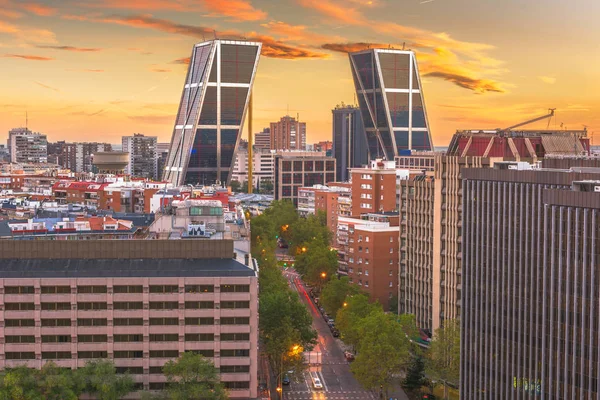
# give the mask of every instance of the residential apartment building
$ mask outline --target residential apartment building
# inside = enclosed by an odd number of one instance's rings
[[[109,185],[106,183],[73,181],[62,180],[55,183],[52,188],[52,193],[56,201],[60,204],[76,203],[97,208],[100,206],[104,188]]]
[[[330,154],[333,148],[333,143],[330,141],[321,141],[319,142],[314,144],[313,147],[314,147],[314,151],[322,151],[327,153],[328,151]]]
[[[495,163],[494,169],[467,169],[462,172],[463,209],[462,230],[462,293],[463,311],[461,319],[461,370],[460,397],[467,399],[598,399],[599,343],[600,320],[598,310],[600,298],[600,275],[597,268],[600,251],[600,173],[597,169],[585,170],[576,167],[571,170],[531,169],[527,163]]]
[[[170,146],[170,143],[157,143],[156,147],[157,169],[157,179],[161,178],[167,162],[168,154]]]
[[[389,310],[391,301],[398,292],[398,261],[399,247],[398,242],[400,227],[397,213],[385,213],[381,214],[370,214],[363,216],[366,219],[342,217],[338,217],[338,233],[336,237],[339,245],[338,252],[342,256],[340,260],[340,273],[347,274],[351,283],[357,285],[363,290],[368,293],[371,301],[378,301],[383,305],[384,309]]]
[[[328,184],[328,186],[318,185],[311,187],[300,188],[298,198],[298,213],[302,216],[306,216],[321,211],[325,213],[328,227],[334,235],[337,230],[337,223],[338,217],[343,216],[351,217],[352,211],[352,199],[351,184],[346,182],[337,182]]]
[[[158,175],[157,164],[157,137],[152,137],[137,133],[132,136],[122,136],[122,151],[129,153],[129,163],[126,168],[125,172],[133,177],[140,178],[157,179]]]
[[[270,128],[264,128],[263,131],[254,134],[254,148],[257,149],[263,149],[267,150],[271,149],[271,137]]]
[[[167,382],[161,367],[185,352],[194,352],[209,358],[217,369],[230,398],[253,399],[257,397],[258,331],[258,284],[256,263],[247,256],[236,259],[232,240],[147,240],[31,241],[24,247],[20,241],[0,240],[0,291],[2,298],[0,337],[0,369],[23,365],[40,369],[49,360],[61,367],[75,369],[94,359],[108,359],[114,362],[118,373],[130,373],[138,390],[163,390]]]
[[[300,122],[294,118],[286,115],[277,122],[272,122],[270,125],[270,135],[271,149],[276,150],[299,150],[304,151],[306,148],[306,122]]]
[[[272,183],[274,180],[274,172],[275,152],[268,149],[259,148],[255,148],[253,152],[253,187],[260,187],[262,183],[268,181]],[[236,180],[241,183],[248,181],[248,153],[247,149],[243,150],[239,149],[236,155],[232,177],[232,180]]]
[[[435,190],[433,172],[412,172],[408,179],[401,180],[400,213],[400,277],[398,301],[398,309],[400,313],[407,313],[415,316],[417,326],[432,333],[433,321],[433,245],[434,213],[434,200]]]
[[[278,152],[275,157],[274,192],[276,200],[282,200],[287,199],[293,202],[296,207],[298,204],[299,188],[306,187],[317,185],[326,185],[330,182],[336,182],[335,171],[335,159],[331,157],[327,157],[324,152],[311,152],[291,151],[289,152]]]
[[[333,140],[332,155],[336,158],[337,174],[338,180],[347,182],[350,178],[349,168],[359,168],[367,165],[369,160],[367,140],[361,112],[359,108],[342,104],[337,106],[332,110],[333,130],[332,134]]]
[[[61,155],[58,160],[60,165],[65,168],[69,169],[73,172],[92,172],[92,163],[93,155],[98,152],[109,152],[113,150],[111,144],[105,143],[61,143]]]
[[[29,163],[33,164],[44,163],[48,162],[47,143],[47,138],[44,134],[33,132],[25,128],[17,128],[9,131],[9,144],[11,159],[11,163]]]
[[[367,167],[363,168],[353,168],[350,170],[352,187],[352,216],[359,216],[365,214],[398,210],[397,204],[396,187],[397,178],[395,165],[394,161],[388,161],[377,159],[371,161]]]

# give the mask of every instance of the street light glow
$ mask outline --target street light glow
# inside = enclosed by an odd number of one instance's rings
[[[324,272],[322,272],[321,275],[322,278],[325,278],[326,277],[326,273]]]

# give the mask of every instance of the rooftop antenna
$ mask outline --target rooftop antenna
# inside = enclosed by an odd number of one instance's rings
[[[405,48],[405,42],[403,42],[403,46],[402,49],[404,52]]]
[[[25,128],[26,126],[26,132],[28,129],[28,111],[26,111],[26,123]]]
[[[217,35],[216,30],[213,30],[214,37],[215,41],[217,39]]]
[[[287,105],[287,116],[289,116],[289,102]]]

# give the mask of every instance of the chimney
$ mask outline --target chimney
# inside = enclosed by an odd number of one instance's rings
[[[249,254],[245,254],[244,259],[244,264],[247,266],[249,266]]]

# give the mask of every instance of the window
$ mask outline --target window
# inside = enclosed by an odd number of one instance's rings
[[[251,368],[247,365],[239,365],[223,366],[223,364],[220,368],[220,373],[248,373],[250,369]]]
[[[179,322],[178,318],[150,318],[149,322],[151,326],[154,325],[177,325],[180,323]]]
[[[90,294],[98,294],[107,293],[107,287],[105,286],[78,286],[77,289],[78,293],[83,294],[85,293]]]
[[[212,301],[186,301],[185,304],[185,308],[188,309],[214,309],[214,302]]]
[[[370,251],[368,247],[365,247],[365,252],[367,253],[371,252]]]
[[[249,285],[221,285],[220,289],[222,293],[245,292],[245,293],[249,292]]]
[[[113,325],[116,326],[139,326],[143,325],[143,319],[141,318],[115,318],[113,321]]]
[[[41,326],[44,327],[50,327],[67,326],[71,326],[71,320],[69,319],[42,319],[41,322]]]
[[[31,360],[35,359],[35,353],[33,352],[6,352],[5,355],[5,359],[10,360]]]
[[[5,342],[8,343],[35,343],[35,336],[31,335],[25,335],[21,336],[17,335],[6,335],[5,338]]]
[[[393,248],[390,248],[390,253],[393,253]]]
[[[204,333],[200,334],[185,334],[185,341],[188,342],[212,341],[214,341],[214,334]]]
[[[142,342],[143,340],[143,335],[141,334],[117,334],[119,335],[114,335],[114,339],[113,337],[114,342]]]
[[[81,343],[106,343],[107,341],[107,335],[78,335],[77,340]],[[115,334],[115,339],[116,337],[120,335],[116,335]],[[116,339],[114,340],[117,341]]]
[[[390,236],[390,243],[392,243],[394,238],[393,236]]]
[[[249,350],[238,349],[234,350],[224,350],[222,349],[220,353],[221,358],[222,357],[249,357]]]
[[[248,309],[249,307],[249,301],[222,301],[220,304],[221,309]]]
[[[34,310],[35,308],[34,303],[5,303],[4,307],[6,311],[27,311]]]
[[[221,325],[249,325],[249,317],[224,317],[226,318],[221,318]]]
[[[151,366],[149,370],[149,373],[152,374],[163,374],[163,372],[162,367],[156,366]]]
[[[180,288],[176,285],[150,285],[149,288],[149,292],[152,293],[178,293]]]
[[[143,309],[143,303],[141,302],[114,302],[113,306],[114,310],[139,310]]]
[[[349,268],[349,273],[353,273],[353,268]]]
[[[121,285],[117,286],[113,286],[113,292],[116,293],[143,293],[143,286],[141,285]]]
[[[179,307],[179,303],[177,302],[150,302],[148,307],[152,310],[177,310]]]
[[[368,269],[365,269],[365,276],[368,276],[369,274],[369,273]]]
[[[393,282],[390,281],[389,283],[389,287],[393,287]]]
[[[143,358],[143,351],[141,350],[131,350],[127,351],[114,351],[114,357],[115,359],[122,358]]]
[[[149,337],[150,342],[177,342],[179,339],[179,335],[176,333],[173,333],[169,334],[150,334]]]
[[[5,289],[5,294],[34,294],[34,287],[32,286],[5,286],[4,291]]]
[[[250,385],[250,382],[246,381],[234,381],[230,382],[223,382],[224,385],[226,389],[230,390],[234,390],[239,389],[237,390],[249,389]]]
[[[366,236],[365,239],[366,242],[368,243],[370,239],[370,237],[368,236]]]
[[[71,308],[71,303],[67,302],[51,303],[46,303],[42,302],[41,305],[41,309],[44,310],[52,311],[56,311],[63,310],[61,311],[70,310]]]
[[[107,326],[107,320],[105,317],[104,319],[100,318],[91,318],[89,319],[78,319],[77,322],[78,326]]]
[[[212,285],[185,285],[185,292],[188,293],[209,293],[214,292],[214,286]]]
[[[70,286],[42,286],[41,289],[41,293],[44,294],[70,294],[71,290]]]
[[[78,358],[83,359],[92,359],[103,358],[107,358],[107,352],[105,351],[81,351],[79,352],[78,353]]]
[[[389,262],[390,265],[393,265],[393,259],[390,259]]]
[[[393,274],[393,270],[389,270],[389,276],[392,276]]]
[[[365,282],[364,286],[367,287],[369,287],[369,281],[368,280],[366,281]]]
[[[361,203],[361,208],[369,208],[370,210],[371,206],[369,203],[368,203]]]
[[[118,374],[122,374],[139,375],[143,374],[143,367],[115,367],[116,369],[116,373]]]
[[[222,333],[220,336],[220,340],[223,341],[249,341],[249,333]]]
[[[149,353],[150,358],[175,358],[179,357],[179,353],[178,350],[156,350],[152,351],[152,349]]]
[[[103,302],[78,302],[77,305],[78,310],[106,310],[107,308],[107,303]]]
[[[185,324],[188,325],[214,325],[214,318],[196,318],[188,317],[186,318],[185,319]]]

